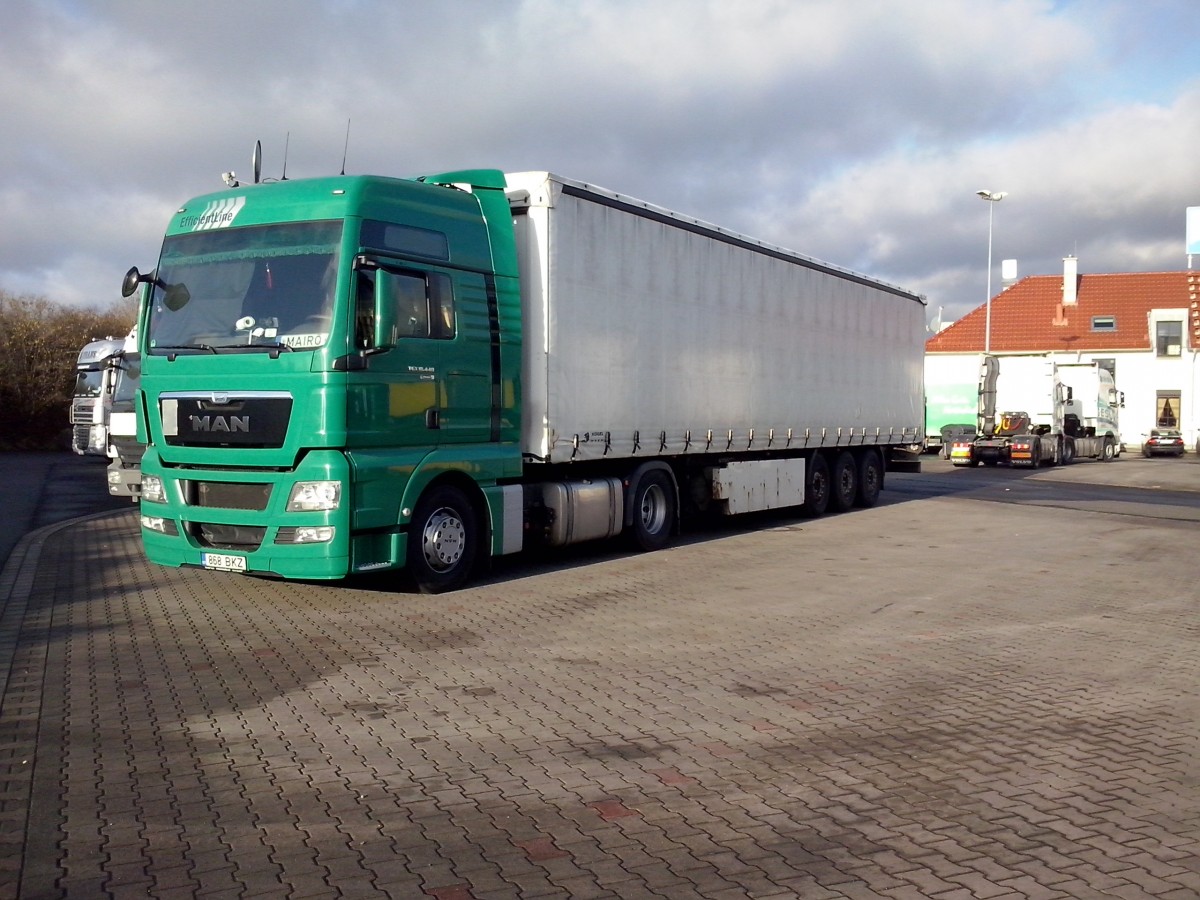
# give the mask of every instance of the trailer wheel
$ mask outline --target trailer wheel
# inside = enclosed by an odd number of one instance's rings
[[[631,536],[635,547],[645,551],[658,551],[670,544],[676,515],[677,501],[674,484],[668,474],[661,469],[649,469],[642,474],[632,495],[633,510]]]
[[[812,517],[819,517],[825,513],[830,503],[831,486],[829,469],[827,461],[822,453],[816,451],[808,461],[806,479],[805,502],[801,508],[804,513]]]
[[[830,507],[836,512],[846,511],[853,507],[858,491],[858,471],[853,455],[848,451],[842,451],[835,459],[832,470],[832,490],[830,496]]]
[[[875,505],[879,497],[883,482],[883,465],[878,450],[871,449],[864,452],[859,465],[858,490],[856,505],[863,508],[869,508]]]
[[[475,510],[461,490],[451,485],[443,485],[426,492],[417,505],[408,533],[407,565],[421,593],[434,594],[458,589],[466,583],[472,572],[478,552],[478,528]]]
[[[1112,438],[1106,437],[1103,442],[1100,460],[1103,462],[1111,462],[1115,457],[1115,444]]]

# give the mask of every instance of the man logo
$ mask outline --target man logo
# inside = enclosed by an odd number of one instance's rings
[[[191,415],[190,419],[193,432],[220,433],[249,433],[250,429],[249,422],[249,415],[237,416],[203,416]]]

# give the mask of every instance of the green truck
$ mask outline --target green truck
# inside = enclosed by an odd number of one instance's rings
[[[457,589],[492,558],[536,544],[562,545],[625,534],[640,549],[659,549],[673,540],[683,510],[730,513],[799,505],[813,514],[875,503],[888,466],[921,446],[923,299],[907,291],[603,189],[544,173],[469,170],[410,179],[346,176],[243,185],[188,201],[171,217],[156,270],[126,274],[124,292],[144,291],[138,332],[142,383],[136,400],[142,456],[141,521],[145,551],[152,562],[299,579],[338,579],[355,573],[407,569],[423,592]]]

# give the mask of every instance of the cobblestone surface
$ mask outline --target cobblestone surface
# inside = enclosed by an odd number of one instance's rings
[[[554,568],[507,568],[493,583],[441,598],[392,593],[371,585],[329,587],[153,567],[143,561],[131,511],[62,527],[18,548],[0,583],[0,688],[0,897],[112,897],[759,898],[1194,898],[1200,895],[1200,665],[1194,525],[1063,508],[1032,509],[963,494],[704,538],[654,556],[579,555]]]

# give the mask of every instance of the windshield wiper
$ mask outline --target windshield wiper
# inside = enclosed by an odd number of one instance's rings
[[[281,342],[268,343],[258,342],[253,342],[242,346],[265,349],[278,350],[291,352],[295,349],[288,344]]]
[[[199,343],[194,344],[172,345],[159,345],[151,349],[154,351],[162,351],[160,350],[172,351],[167,354],[168,360],[173,362],[178,354],[173,351],[182,351],[193,350],[209,352],[215,355],[218,353],[217,349],[209,344]]]

